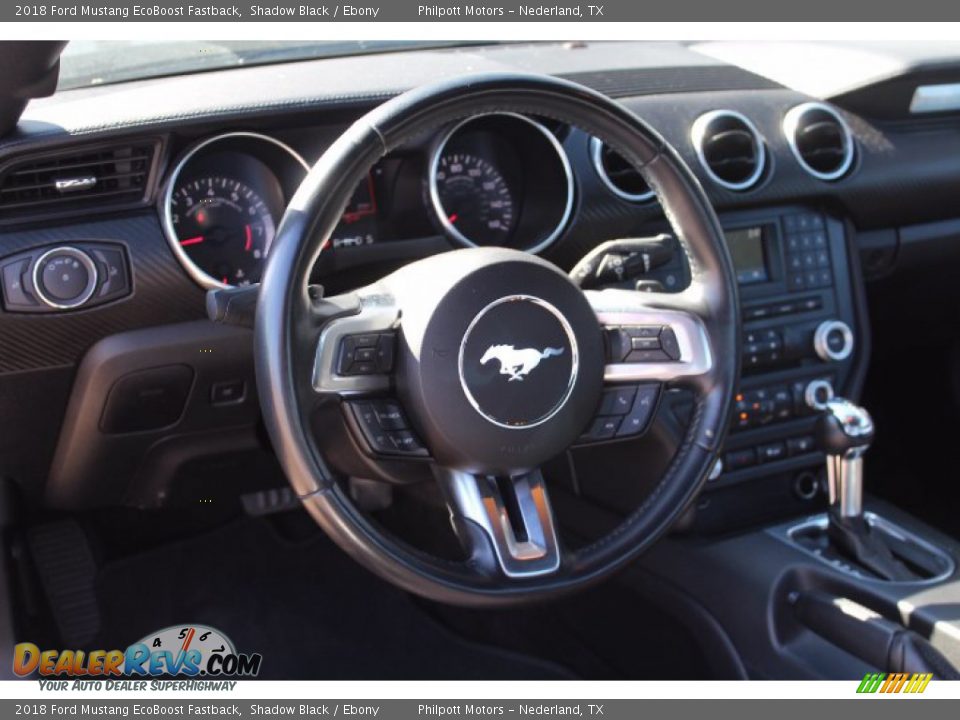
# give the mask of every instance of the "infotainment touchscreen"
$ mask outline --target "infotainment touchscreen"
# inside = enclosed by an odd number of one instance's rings
[[[732,229],[724,231],[729,250],[733,260],[739,284],[747,284],[766,282],[769,278],[765,246],[765,226]]]

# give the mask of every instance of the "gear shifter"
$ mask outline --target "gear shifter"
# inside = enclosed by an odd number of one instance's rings
[[[834,398],[823,404],[816,430],[820,446],[827,455],[829,510],[829,539],[840,553],[884,579],[901,581],[917,579],[914,574],[896,558],[880,533],[876,532],[863,516],[863,457],[873,438],[873,422],[866,410],[843,398]]]

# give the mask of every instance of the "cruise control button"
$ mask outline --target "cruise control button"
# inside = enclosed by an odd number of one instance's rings
[[[401,407],[398,403],[391,401],[374,401],[373,408],[378,424],[386,430],[403,430],[407,429],[407,422]]]
[[[604,392],[598,413],[600,415],[623,415],[631,410],[636,392],[635,386],[628,386],[609,389]]]
[[[402,453],[408,454],[427,455],[426,450],[415,436],[411,432],[404,430],[389,433],[390,440],[396,450]]]
[[[631,436],[639,434],[645,431],[651,420],[655,411],[660,389],[659,385],[642,385],[637,388],[637,392],[631,412],[624,418],[617,433],[617,437]]]
[[[373,403],[367,402],[354,402],[346,404],[354,416],[368,445],[373,452],[389,454],[397,452],[397,448],[391,436],[390,431],[384,430],[379,423]]]

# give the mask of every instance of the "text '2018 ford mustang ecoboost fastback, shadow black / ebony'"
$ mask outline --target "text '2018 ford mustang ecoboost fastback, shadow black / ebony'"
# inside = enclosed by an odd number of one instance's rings
[[[143,648],[221,648],[214,674],[282,679],[857,678],[878,670],[957,678],[960,650],[957,490],[948,469],[960,402],[959,258],[960,47],[930,45],[667,43],[6,43],[0,91],[0,469],[3,534],[0,643],[14,659],[11,678],[42,672],[41,648]],[[844,67],[836,81],[802,65],[811,54]]]

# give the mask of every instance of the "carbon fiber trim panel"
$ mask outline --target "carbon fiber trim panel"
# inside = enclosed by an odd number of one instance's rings
[[[45,314],[19,314],[0,311],[0,374],[76,364],[88,347],[102,338],[117,332],[205,317],[204,292],[189,279],[170,251],[155,214],[149,212],[110,220],[0,233],[0,258],[31,248],[83,240],[96,240],[122,243],[126,245],[133,276],[133,294],[113,303],[85,310]]]

